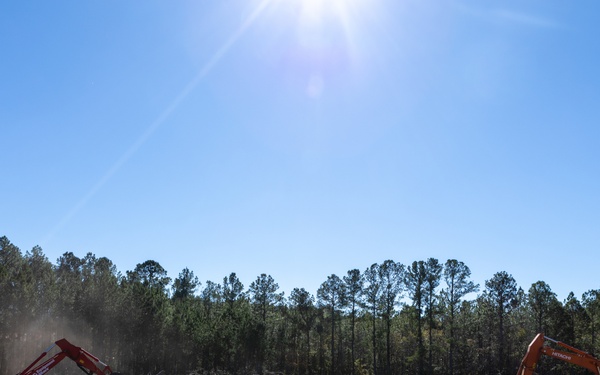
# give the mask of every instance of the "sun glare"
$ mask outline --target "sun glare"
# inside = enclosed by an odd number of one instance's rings
[[[285,21],[280,20],[292,38],[286,40],[287,50],[285,59],[288,74],[293,74],[295,78],[305,82],[304,91],[309,98],[319,98],[327,91],[331,81],[345,71],[356,62],[358,47],[358,37],[361,33],[360,23],[358,18],[364,10],[364,6],[368,4],[372,6],[375,0],[275,0],[283,14],[287,15]]]
[[[348,7],[356,5],[357,1],[349,0],[300,0],[300,16],[303,22],[322,22],[327,19],[330,21],[343,21],[344,17],[348,17]]]
[[[318,20],[322,13],[323,7],[323,0],[303,0],[302,5],[302,15],[312,19],[313,20]]]

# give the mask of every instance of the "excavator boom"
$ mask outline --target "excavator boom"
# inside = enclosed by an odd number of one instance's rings
[[[521,363],[517,375],[533,375],[536,367],[542,355],[548,356],[557,359],[585,368],[594,374],[600,375],[600,360],[588,353],[556,340],[546,337],[543,333],[539,333],[528,346],[528,350]],[[565,350],[560,350],[545,344],[549,342]]]
[[[65,358],[73,360],[82,371],[88,375],[96,374],[97,375],[118,375],[117,373],[113,373],[112,369],[86,350],[72,344],[63,338],[57,341],[46,350],[24,370],[16,375],[43,375],[53,368]],[[57,346],[62,350],[42,363],[38,364],[52,349]]]

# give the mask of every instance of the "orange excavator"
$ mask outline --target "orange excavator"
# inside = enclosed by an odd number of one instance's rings
[[[74,361],[81,370],[88,375],[121,375],[112,371],[110,367],[102,362],[96,357],[85,350],[70,343],[64,338],[57,341],[49,347],[35,360],[24,370],[16,375],[43,375],[49,371],[64,359],[68,358]],[[47,360],[40,364],[38,364],[56,345],[60,348],[59,352]]]
[[[600,375],[600,360],[588,353],[556,340],[546,337],[543,333],[539,333],[529,345],[527,352],[522,361],[518,371],[517,375],[532,375],[542,355],[544,355],[564,361],[585,368],[594,374]],[[566,351],[557,349],[546,344],[548,342],[556,346],[568,350]]]

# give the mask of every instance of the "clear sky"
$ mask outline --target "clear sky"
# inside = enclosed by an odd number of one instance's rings
[[[202,280],[218,282],[234,271],[246,287],[261,273],[271,274],[287,296],[295,286],[314,292],[328,276],[392,259],[407,264],[433,256],[443,262],[450,257],[465,262],[481,285],[497,271],[508,271],[526,291],[534,281],[545,280],[562,301],[571,290],[579,297],[584,291],[599,288],[600,208],[600,1],[596,0],[442,0],[237,0],[125,1],[121,0],[1,1],[0,5],[0,204],[0,232],[25,252],[38,244],[53,263],[65,251],[109,257],[122,273],[151,258],[159,262],[173,279],[187,266]]]

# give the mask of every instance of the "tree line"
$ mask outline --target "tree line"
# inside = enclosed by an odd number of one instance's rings
[[[0,237],[0,375],[14,374],[22,370],[50,343],[64,337],[94,354],[123,374],[155,374],[162,370],[167,374],[283,374],[308,375],[485,374],[515,374],[529,343],[538,331],[588,352],[597,352],[600,315],[600,290],[591,289],[578,298],[572,292],[562,303],[545,281],[537,281],[524,291],[506,271],[497,272],[481,286],[472,281],[469,266],[451,258],[443,262],[433,258],[405,264],[391,260],[327,277],[314,295],[303,288],[295,288],[286,296],[271,275],[261,274],[246,287],[233,272],[220,282],[207,281],[203,283],[186,267],[173,280],[158,262],[148,259],[123,275],[109,259],[89,253],[81,258],[67,251],[53,265],[38,246],[24,253],[5,237]],[[537,371],[541,374],[586,373],[568,364],[544,359]]]

